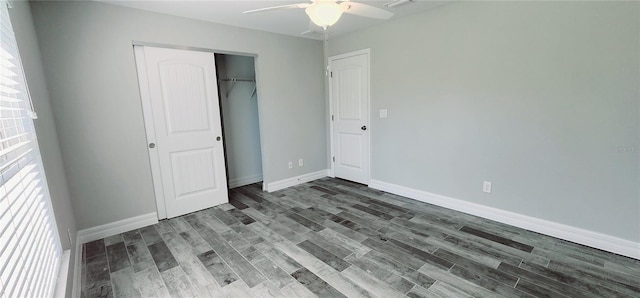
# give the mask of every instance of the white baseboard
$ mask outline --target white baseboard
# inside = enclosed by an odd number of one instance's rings
[[[257,174],[259,175],[255,175],[246,177],[239,178],[229,179],[228,184],[229,188],[234,188],[242,186],[259,182],[263,180],[263,178],[262,174]]]
[[[294,177],[274,182],[268,183],[266,188],[267,192],[272,192],[304,183],[318,179],[328,176],[328,170],[325,169],[320,171],[309,173]]]
[[[540,233],[603,250],[637,259],[640,259],[640,243],[635,242],[600,233],[550,221],[482,205],[462,200],[444,196],[372,179],[369,184],[369,187],[424,202],[489,219],[528,230]]]
[[[150,213],[98,226],[78,231],[76,239],[76,245],[74,271],[74,276],[72,293],[72,297],[76,298],[80,297],[80,289],[81,277],[80,273],[81,269],[81,265],[82,245],[89,242],[111,236],[151,225],[158,223],[158,217],[156,212]]]
[[[151,213],[145,214],[94,227],[78,231],[78,234],[76,242],[82,244],[107,237],[158,223],[158,217],[156,211]]]

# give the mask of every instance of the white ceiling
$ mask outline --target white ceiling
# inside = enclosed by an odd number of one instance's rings
[[[288,1],[270,0],[197,0],[193,1],[177,0],[94,0],[106,3],[199,20],[295,36],[317,39],[323,39],[323,34],[312,34],[302,35],[301,33],[309,29],[309,19],[302,8],[283,9],[251,14],[242,14],[243,11],[273,6],[310,2],[309,0]],[[345,13],[337,23],[328,29],[330,38],[336,37],[378,24],[439,6],[447,2],[440,1],[415,0],[411,3],[402,6],[389,9],[385,8],[384,4],[392,0],[354,0],[358,2],[386,9],[395,14],[390,20],[381,20],[362,17]]]

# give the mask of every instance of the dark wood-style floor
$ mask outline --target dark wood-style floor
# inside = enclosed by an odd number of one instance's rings
[[[230,203],[169,220],[163,220],[158,224],[85,244],[83,248],[81,294],[85,297],[405,297],[640,297],[640,261],[586,247],[521,229],[401,197],[342,180],[326,178],[269,194],[262,191],[258,184],[232,189]]]

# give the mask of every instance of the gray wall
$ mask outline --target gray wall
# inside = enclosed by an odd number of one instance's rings
[[[257,97],[252,93],[256,84],[249,82],[219,82],[220,98],[222,109],[224,136],[229,184],[239,186],[236,181],[250,181],[254,182],[261,181],[262,173],[262,164]],[[254,57],[234,55],[216,55],[216,66],[219,78],[255,78]]]
[[[9,11],[24,68],[27,81],[35,110],[38,115],[38,119],[34,121],[38,141],[44,166],[59,235],[63,249],[71,249],[71,256],[75,254],[75,245],[69,241],[68,231],[70,232],[75,243],[76,227],[75,218],[70,198],[59,144],[52,112],[39,49],[30,8],[26,1],[15,1]],[[70,257],[69,277],[73,276],[75,258]],[[73,278],[67,278],[67,293],[71,293],[71,289]]]
[[[358,32],[330,41],[330,56],[371,47],[372,153],[372,178],[614,236],[636,242],[640,241],[640,153],[640,97],[639,84],[640,23],[639,2],[459,2]],[[482,182],[493,181],[493,194],[482,193]],[[389,119],[378,119],[379,108],[388,108]]]
[[[322,61],[323,54],[321,42],[197,21],[93,2],[32,2],[32,9],[40,44],[65,166],[78,227],[84,229],[156,211],[132,45],[132,40],[257,54],[256,68],[265,160],[264,166],[265,182],[271,182],[326,168],[326,144],[324,139],[316,136],[325,134],[325,118]],[[288,169],[287,161],[301,156],[308,161],[304,168]]]

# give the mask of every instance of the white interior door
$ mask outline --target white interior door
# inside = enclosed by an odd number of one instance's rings
[[[217,84],[214,53],[150,47],[136,47],[136,56],[147,131],[154,183],[157,198],[159,218],[170,218],[228,202],[228,197]]]
[[[368,51],[360,51],[355,53],[332,57],[330,61],[331,78],[330,82],[332,117],[332,135],[333,169],[335,177],[341,178],[365,184],[369,184],[369,55]]]

